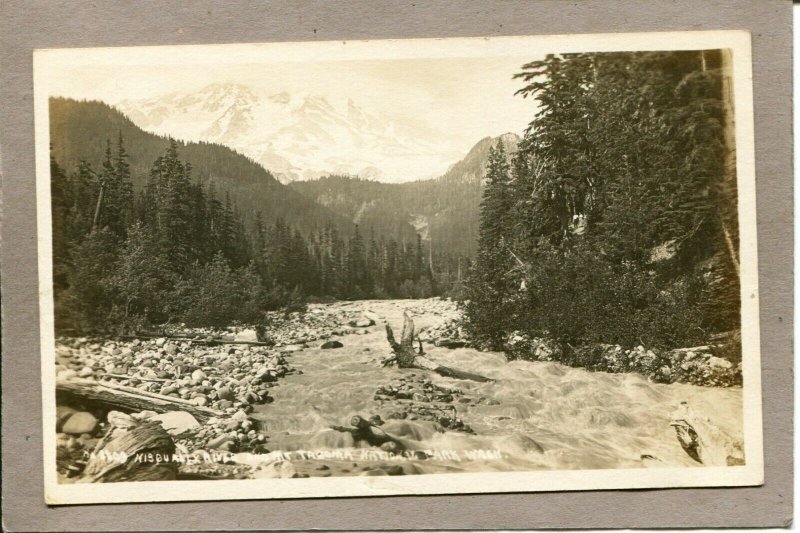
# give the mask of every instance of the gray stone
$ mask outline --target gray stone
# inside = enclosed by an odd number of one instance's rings
[[[220,449],[228,443],[234,443],[234,438],[228,435],[224,434],[209,441],[207,445],[209,448],[216,449]]]
[[[189,413],[181,411],[172,411],[167,413],[163,413],[152,417],[151,420],[160,422],[162,426],[170,435],[174,436],[178,435],[199,429],[200,425],[196,419]]]
[[[321,345],[321,349],[331,349],[342,348],[343,344],[339,341],[333,340],[332,341],[328,341]]]
[[[78,435],[86,433],[93,434],[96,430],[98,426],[98,420],[91,413],[85,412],[78,412],[71,415],[64,423],[62,429],[63,432],[70,435]]]
[[[217,396],[222,400],[227,400],[232,401],[236,398],[233,392],[229,387],[226,386],[221,388],[217,392]]]
[[[71,416],[77,412],[76,410],[67,406],[57,406],[56,411],[56,431],[60,432],[64,424]]]
[[[77,376],[78,375],[76,371],[72,369],[64,369],[66,370],[59,371],[57,375],[57,379],[66,380]]]

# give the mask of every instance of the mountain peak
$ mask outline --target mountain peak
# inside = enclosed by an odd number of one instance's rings
[[[486,165],[490,149],[501,144],[510,158],[517,151],[520,137],[514,133],[508,132],[496,137],[486,137],[477,142],[464,158],[451,166],[445,174],[438,179],[450,183],[459,183],[482,182],[486,173]]]
[[[280,104],[284,105],[288,104],[291,100],[291,95],[286,91],[281,91],[281,92],[274,94],[269,97],[271,101]]]
[[[504,149],[508,152],[515,152],[518,148],[519,143],[521,140],[520,136],[512,132],[507,132],[493,139],[494,142],[493,145],[502,144]]]
[[[120,102],[117,106],[139,126],[153,133],[194,141],[216,142],[235,149],[272,171],[279,180],[286,182],[298,179],[314,179],[332,172],[336,172],[397,182],[418,180],[440,175],[459,154],[450,139],[421,119],[405,123],[390,112],[377,111],[361,105],[357,96],[336,98],[326,92],[278,90],[262,94],[258,88],[231,82],[219,82],[207,85],[197,91],[167,94],[158,97]]]

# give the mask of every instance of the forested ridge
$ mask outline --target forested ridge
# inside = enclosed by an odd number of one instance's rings
[[[342,299],[427,297],[453,287],[457,266],[440,263],[434,268],[433,258],[418,236],[410,241],[394,241],[363,233],[356,225],[351,235],[341,233],[333,223],[305,234],[279,217],[269,224],[260,210],[255,213],[252,224],[248,224],[230,194],[193,179],[193,166],[182,160],[178,141],[167,141],[164,153],[153,161],[141,191],[134,190],[132,166],[121,133],[115,143],[107,142],[100,169],[83,160],[69,173],[51,158],[51,187],[53,222],[53,257],[57,328],[81,331],[111,330],[128,331],[168,322],[199,326],[226,326],[235,321],[254,323],[263,319],[263,311],[281,308],[298,309],[308,298],[335,298]]]
[[[655,53],[604,53],[553,55],[525,65],[517,77],[524,83],[518,93],[538,100],[540,106],[510,162],[501,147],[492,150],[481,208],[479,251],[467,288],[466,312],[472,332],[487,345],[500,348],[511,334],[550,339],[565,348],[600,343],[668,348],[706,343],[713,335],[739,328],[738,236],[732,106],[725,54],[717,50]]]
[[[246,222],[251,225],[258,211],[262,212],[266,221],[271,223],[282,217],[288,224],[304,233],[321,228],[329,223],[348,236],[354,231],[354,224],[339,214],[313,202],[278,182],[267,169],[243,155],[221,145],[204,142],[185,142],[177,140],[181,159],[192,166],[192,180],[201,183],[207,187],[213,183],[219,195],[230,194],[232,201],[238,205]],[[164,153],[171,139],[143,131],[116,109],[102,102],[94,101],[80,101],[64,98],[51,98],[49,104],[51,154],[62,168],[72,171],[83,161],[95,168],[100,168],[104,161],[107,141],[123,136],[130,166],[130,179],[135,191],[141,190],[146,186],[152,163]]]
[[[499,137],[487,137],[477,142],[464,158],[451,166],[443,175],[433,179],[395,183],[387,183],[347,176],[334,175],[311,181],[293,181],[290,186],[304,195],[364,226],[374,228],[375,233],[400,240],[420,231],[435,255],[458,259],[464,264],[476,254],[479,229],[479,206],[482,193],[488,154],[491,147],[502,144],[507,152],[514,153],[519,138],[514,134],[506,134]]]

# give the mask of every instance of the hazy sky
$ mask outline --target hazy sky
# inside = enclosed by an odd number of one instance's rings
[[[513,94],[522,84],[511,78],[523,64],[536,58],[526,54],[507,57],[471,57],[371,59],[251,63],[154,64],[152,60],[138,65],[133,58],[123,64],[65,65],[56,67],[49,81],[50,95],[102,100],[113,105],[121,101],[155,97],[177,92],[189,94],[215,82],[233,82],[248,86],[258,93],[268,95],[283,91],[319,95],[332,99],[351,98],[366,111],[391,119],[415,130],[420,140],[441,143],[463,154],[483,137],[510,132],[521,134],[535,113],[535,102]]]

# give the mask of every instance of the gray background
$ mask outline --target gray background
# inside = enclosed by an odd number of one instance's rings
[[[488,528],[760,526],[788,525],[792,512],[792,331],[791,2],[778,0],[635,1],[605,0],[571,1],[388,1],[296,2],[148,1],[5,1],[0,8],[0,73],[0,168],[2,172],[2,234],[3,367],[2,502],[4,529],[50,531],[317,528],[403,528]],[[763,487],[479,495],[84,506],[47,508],[43,499],[37,285],[34,147],[31,49],[35,48],[420,37],[688,30],[750,29],[753,37],[757,169],[766,483]]]

